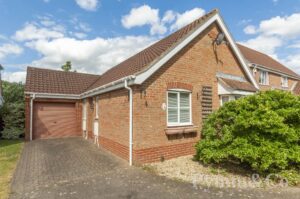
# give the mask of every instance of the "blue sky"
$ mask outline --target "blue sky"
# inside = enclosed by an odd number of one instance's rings
[[[154,0],[150,1],[120,0],[9,0],[0,0],[0,62],[5,68],[3,79],[11,81],[24,81],[27,65],[47,68],[58,69],[64,62],[70,60],[77,71],[100,74],[106,70],[159,39],[171,33],[214,8],[218,8],[235,39],[239,42],[268,54],[300,73],[300,0],[228,0],[224,1],[218,0]]]

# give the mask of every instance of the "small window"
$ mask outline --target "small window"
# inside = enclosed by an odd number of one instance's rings
[[[284,76],[281,78],[281,82],[282,86],[283,87],[287,88],[288,86],[288,77]]]
[[[269,81],[268,72],[266,71],[260,71],[259,82],[259,84],[265,85],[269,85]]]
[[[167,116],[168,126],[172,126],[189,125],[191,124],[191,94],[190,92],[182,91],[168,91],[168,99],[167,103],[168,105],[167,112]]]

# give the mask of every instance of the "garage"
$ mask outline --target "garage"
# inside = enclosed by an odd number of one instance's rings
[[[59,138],[64,137],[79,136],[80,134],[77,127],[76,112],[76,103],[54,102],[35,102],[33,112],[33,139],[38,139]]]

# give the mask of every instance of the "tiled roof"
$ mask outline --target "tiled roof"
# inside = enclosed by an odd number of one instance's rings
[[[117,80],[127,76],[133,75],[137,73],[142,71],[158,60],[170,50],[172,49],[185,38],[189,35],[213,16],[218,13],[218,10],[214,10],[210,12],[191,23],[161,40],[160,40],[149,47],[140,52],[107,71],[92,85],[87,89],[90,90],[99,87],[106,84]]]
[[[248,62],[257,64],[261,66],[268,67],[266,68],[272,69],[276,71],[281,72],[285,74],[293,76],[297,78],[300,78],[300,76],[296,73],[291,70],[290,69],[274,59],[267,55],[250,48],[244,46],[240,44],[237,44],[241,52],[248,61]]]
[[[300,95],[300,81],[298,81],[296,86],[295,87],[293,91],[294,94]]]
[[[25,92],[49,93],[62,94],[80,94],[83,92],[101,76],[74,72],[68,72],[53,70],[37,68],[31,67],[27,67],[27,75],[26,79]]]
[[[247,82],[243,82],[235,80],[223,78],[220,78],[226,85],[235,90],[248,91],[252,92],[256,92],[257,90],[251,83]]]

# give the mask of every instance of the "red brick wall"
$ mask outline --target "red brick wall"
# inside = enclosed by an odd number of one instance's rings
[[[134,88],[134,131],[134,139],[133,139],[135,155],[135,161],[140,163],[159,160],[163,155],[165,159],[194,153],[194,145],[200,138],[200,132],[202,124],[201,111],[201,103],[200,99],[202,86],[212,86],[213,90],[213,109],[219,109],[219,98],[217,88],[217,82],[216,73],[221,72],[238,76],[245,76],[243,71],[237,60],[234,56],[230,47],[224,44],[216,47],[216,51],[212,44],[214,37],[213,36],[218,34],[218,27],[212,26],[192,42],[144,83],[142,86]],[[198,132],[196,136],[176,136],[171,138],[166,135],[165,130],[167,127],[166,110],[162,109],[162,104],[166,102],[167,89],[176,87],[192,90],[192,119],[193,125],[198,127]]]
[[[265,90],[269,90],[273,88],[282,89],[281,80],[281,75],[276,74],[274,73],[268,72],[269,78],[269,85],[263,85],[259,84],[259,80],[260,72],[259,72],[260,70],[258,69],[254,76],[256,81],[260,88],[260,90],[264,91]],[[290,90],[297,81],[297,80],[289,78],[288,79],[288,88],[286,89]],[[287,88],[282,88],[285,89]],[[251,72],[253,72],[252,70]]]

